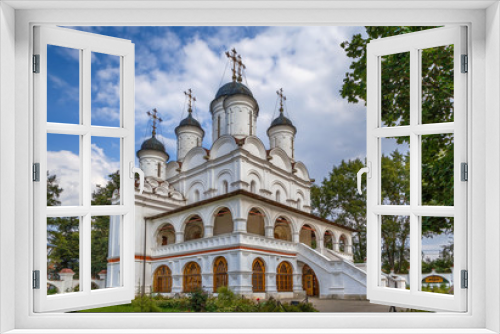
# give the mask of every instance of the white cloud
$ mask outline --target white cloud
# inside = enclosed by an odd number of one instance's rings
[[[56,175],[58,184],[63,190],[59,199],[64,206],[79,204],[79,194],[81,190],[80,173],[80,159],[78,155],[70,151],[63,150],[59,151],[47,151],[47,167],[50,175]],[[92,143],[91,160],[91,188],[92,192],[96,189],[96,185],[103,186],[107,184],[109,174],[116,172],[119,168],[119,162],[113,161],[104,153],[103,149]]]

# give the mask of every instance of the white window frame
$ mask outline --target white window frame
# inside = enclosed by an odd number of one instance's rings
[[[466,234],[467,220],[467,182],[461,181],[461,163],[467,163],[466,131],[467,101],[467,73],[461,72],[461,55],[467,54],[466,27],[457,25],[375,40],[367,45],[367,164],[371,168],[367,182],[367,298],[374,303],[404,307],[410,304],[413,308],[427,310],[442,310],[464,312],[467,308],[466,302],[467,290],[461,287],[461,270],[467,270]],[[454,293],[450,295],[420,291],[422,251],[421,219],[426,216],[454,217],[454,280],[455,284]],[[421,101],[422,97],[421,50],[443,46],[454,45],[454,121],[430,124],[422,124]],[[428,206],[421,203],[422,185],[422,135],[447,134],[454,134],[454,206]],[[382,216],[408,216],[410,223],[409,247],[410,251],[410,283],[410,289],[398,289],[381,286],[381,236]],[[382,124],[381,112],[382,72],[381,58],[386,55],[408,52],[410,58],[410,96],[409,125],[386,127]],[[409,176],[410,190],[410,203],[406,205],[389,205],[382,203],[381,170],[382,138],[393,138],[406,135],[410,140],[409,144],[410,168]]]
[[[54,2],[46,1],[5,1],[0,4],[0,68],[2,72],[0,79],[0,182],[0,239],[0,332],[31,333],[45,332],[76,333],[78,329],[87,329],[87,333],[119,332],[138,333],[150,328],[166,333],[180,332],[179,328],[190,328],[192,332],[205,333],[238,332],[232,329],[261,328],[260,332],[302,333],[306,327],[310,333],[341,332],[349,327],[349,333],[409,333],[418,328],[420,332],[445,333],[455,332],[472,333],[500,333],[500,280],[500,230],[498,224],[500,217],[500,116],[500,11],[497,1],[476,2],[470,1],[451,2],[438,0],[431,2],[406,1],[402,2],[370,1],[369,6],[363,1],[286,2],[282,1],[260,2],[243,1],[218,3],[214,2],[199,3],[168,1],[163,2],[103,1]],[[343,313],[249,315],[231,314],[33,314],[31,278],[32,225],[32,183],[30,179],[32,148],[32,110],[30,73],[31,33],[33,24],[57,24],[64,25],[333,25],[402,25],[465,24],[469,26],[470,36],[469,117],[469,205],[469,266],[468,313],[417,313],[375,314]],[[485,260],[486,248],[491,255]],[[197,4],[203,8],[193,9]]]
[[[75,216],[80,218],[79,231],[80,244],[79,249],[80,277],[79,292],[48,295],[46,289],[35,289],[34,308],[36,312],[58,311],[84,309],[98,305],[128,303],[134,298],[135,286],[134,278],[135,218],[135,198],[133,190],[133,173],[135,154],[135,136],[134,57],[135,45],[127,40],[72,30],[65,28],[46,26],[35,26],[34,31],[34,52],[39,55],[39,73],[33,74],[34,92],[34,162],[39,163],[39,182],[33,183],[34,213],[33,225],[34,235],[34,269],[39,270],[40,286],[44,287],[47,283],[47,217]],[[47,121],[47,44],[71,48],[80,52],[80,124],[64,124]],[[57,206],[47,207],[45,195],[47,191],[47,134],[79,135],[80,147],[79,157],[80,167],[80,203],[75,206]],[[120,123],[119,127],[96,126],[91,124],[91,61],[92,51],[119,57]],[[120,286],[91,291],[91,248],[91,218],[98,215],[103,216],[119,216],[119,258]],[[120,181],[120,202],[116,205],[91,205],[91,140],[96,137],[105,137],[118,139],[120,143],[119,161]]]

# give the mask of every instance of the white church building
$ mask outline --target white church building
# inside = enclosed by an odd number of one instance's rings
[[[244,66],[234,50],[228,57],[232,60],[233,78],[217,91],[210,107],[212,118],[212,144],[208,149],[202,146],[205,131],[192,114],[193,97],[190,90],[186,94],[188,98],[188,115],[175,129],[177,140],[177,160],[170,160],[164,146],[156,137],[156,123],[159,119],[155,110],[150,114],[153,119],[152,137],[143,142],[137,156],[146,177],[144,192],[140,195],[137,183],[135,199],[136,211],[135,267],[137,292],[144,291],[172,296],[190,292],[198,288],[214,294],[220,286],[226,286],[236,293],[252,298],[301,298],[307,295],[315,295],[321,298],[357,298],[366,296],[366,272],[353,263],[352,244],[354,230],[311,214],[310,189],[312,182],[305,164],[297,160],[294,150],[296,128],[284,114],[282,89],[278,93],[281,103],[279,116],[273,120],[267,131],[269,147],[255,135],[260,106],[251,91],[242,83],[241,70]],[[119,283],[119,222],[112,220],[106,285],[113,286]]]

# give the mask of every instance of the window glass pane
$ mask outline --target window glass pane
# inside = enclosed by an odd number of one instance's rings
[[[450,206],[454,206],[454,138],[453,134],[440,134],[436,135],[426,135],[422,136],[421,144],[422,156],[422,205]]]
[[[80,262],[79,258],[80,254],[79,250],[80,240],[79,236],[80,226],[80,217],[49,217],[47,220],[47,293],[48,295],[69,293],[79,291],[79,272]]]
[[[422,76],[422,124],[432,123],[453,122],[454,118],[454,50],[453,45],[425,49],[421,50]]]
[[[91,290],[115,287],[121,286],[120,277],[120,260],[121,244],[120,240],[121,230],[121,216],[93,216],[91,223],[91,277],[92,281]]]
[[[119,192],[120,182],[120,174],[121,138],[96,137],[92,137],[91,144],[92,144],[91,157],[91,177],[92,201],[92,205],[116,205],[120,204]]]
[[[52,45],[47,45],[47,122],[78,124],[80,123],[80,50]]]
[[[47,172],[48,176],[47,183],[47,206],[75,206],[80,204],[81,181],[80,177],[80,136],[76,135],[52,134],[47,134]]]
[[[106,126],[120,127],[120,57],[117,56],[92,52],[91,79],[92,108],[91,117],[91,125]]]
[[[454,288],[453,272],[454,268],[454,219],[449,217],[422,217],[422,230],[421,251],[422,255],[421,270],[420,290],[430,292],[448,294],[454,294]]]
[[[381,275],[380,286],[384,287],[395,288],[408,289],[407,280],[410,262],[410,216],[381,216]]]
[[[381,138],[381,150],[382,154],[381,159],[381,204],[388,205],[410,205],[410,160],[409,137]]]
[[[410,124],[410,52],[401,53],[383,56],[381,58],[381,126],[401,126]]]

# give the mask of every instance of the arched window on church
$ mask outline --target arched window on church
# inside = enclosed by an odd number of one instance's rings
[[[324,247],[327,249],[333,250],[333,249],[334,239],[333,241],[334,236],[333,236],[332,232],[331,232],[327,230],[324,235]]]
[[[256,183],[253,179],[250,184],[250,192],[252,193],[256,193],[257,189],[256,191]]]
[[[190,262],[186,264],[184,269],[183,282],[183,292],[188,293],[201,289],[202,285],[202,281],[201,270],[200,266],[195,262]]]
[[[199,190],[195,190],[194,195],[194,202],[196,202],[200,201],[200,194]]]
[[[213,270],[214,276],[213,280],[214,282],[213,291],[215,294],[219,288],[224,286],[228,287],[228,269],[227,262],[223,256],[217,258],[214,262],[214,266]]]
[[[250,233],[257,234],[263,236],[265,236],[265,224],[264,219],[265,215],[260,210],[256,208],[252,208],[249,212],[247,220],[247,232]]]
[[[161,178],[161,164],[162,166],[161,162],[158,162],[157,171],[158,171],[157,173],[157,177],[160,178]]]
[[[316,249],[317,245],[316,240],[316,236],[315,229],[311,226],[307,224],[306,224],[304,225],[303,225],[300,231],[299,237],[299,241],[304,244],[312,248],[312,249]]]
[[[221,117],[219,114],[217,121],[217,138],[220,138],[221,134]]]
[[[253,135],[252,122],[252,114],[250,110],[249,115],[249,135],[251,136]]]
[[[262,259],[258,258],[254,260],[252,267],[252,288],[254,293],[265,292],[265,265]]]
[[[229,190],[228,183],[227,181],[223,181],[222,188],[223,186],[223,194],[227,194]]]
[[[186,241],[198,239],[203,238],[204,234],[204,230],[202,218],[197,215],[196,215],[192,217],[186,222],[185,231],[184,236],[185,234],[184,240]]]
[[[347,240],[344,234],[342,234],[339,239],[339,251],[342,252],[347,252]]]
[[[290,263],[286,261],[282,261],[279,265],[277,269],[276,282],[278,292],[289,292],[293,291],[293,271],[292,267]]]
[[[166,293],[170,293],[172,288],[172,278],[171,271],[166,265],[162,265],[156,269],[153,279],[153,292]]]
[[[283,217],[278,217],[280,218],[276,219],[274,230],[274,238],[277,239],[289,241],[292,241],[292,235],[291,224],[287,219]]]
[[[214,222],[213,227],[214,225],[213,234],[214,236],[233,232],[233,222],[232,215],[229,209],[227,208],[223,208],[218,211],[217,212],[214,217]]]
[[[297,208],[298,210],[302,210],[302,201],[300,197],[297,201]]]
[[[277,202],[281,202],[281,194],[279,190],[277,190],[276,193],[276,200]]]
[[[157,235],[157,244],[163,246],[173,244],[175,243],[175,231],[174,227],[170,224],[165,224],[159,228]]]

